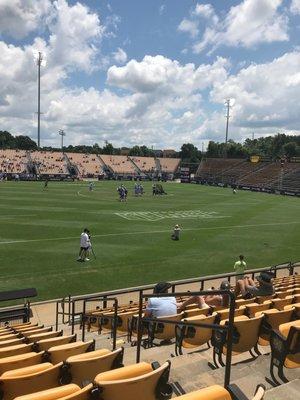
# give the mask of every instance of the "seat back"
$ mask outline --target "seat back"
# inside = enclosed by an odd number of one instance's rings
[[[41,333],[39,333],[32,335],[28,336],[27,339],[29,343],[37,342],[37,341],[45,339],[49,339],[57,337],[62,336],[63,332],[62,330],[60,331],[53,331]]]
[[[1,349],[4,348],[11,346],[13,346],[24,343],[25,341],[25,339],[19,338],[15,338],[15,339],[3,341],[0,342],[0,347]]]
[[[42,362],[42,358],[43,352],[38,353],[32,352],[28,353],[4,358],[0,359],[0,375],[1,375],[5,372],[34,365]]]
[[[167,381],[168,381],[170,364],[167,362],[155,370],[149,367],[144,368],[146,363],[143,363],[137,364],[136,376],[134,376],[134,370],[131,370],[132,374],[127,374],[126,367],[96,375],[95,382],[100,388],[102,400],[130,400],[134,399],[155,400],[159,397],[157,393],[160,390],[158,386],[160,384],[163,390]],[[141,371],[139,367],[140,364],[142,364],[141,369],[149,372],[140,374]]]
[[[262,346],[270,345],[269,344],[269,340],[271,331],[269,330],[273,329],[277,329],[280,325],[284,323],[289,322],[292,316],[293,310],[286,310],[280,311],[276,309],[268,309],[270,310],[266,310],[261,313],[256,313],[263,315],[263,321],[262,325],[259,339],[258,343]]]
[[[72,377],[72,382],[77,384],[82,387],[89,383],[93,382],[94,379],[97,374],[116,368],[122,367],[123,357],[123,348],[120,348],[112,352],[106,349],[98,350],[82,354],[69,357],[65,362],[70,366],[70,370]]]
[[[263,316],[259,316],[251,319],[245,319],[242,317],[237,317],[234,321],[234,329],[238,337],[236,341],[238,343],[233,343],[232,350],[235,352],[240,353],[248,351],[252,349],[258,342],[259,332]]]
[[[95,346],[95,342],[92,340],[88,342],[82,342],[80,341],[63,345],[56,346],[49,348],[48,352],[49,352],[50,361],[54,364],[67,360],[69,357],[80,354],[85,353],[85,352],[94,350]]]
[[[16,333],[10,332],[5,333],[7,334],[2,334],[0,337],[0,345],[2,341],[12,340],[17,338],[20,336]]]
[[[187,400],[232,400],[230,393],[220,385],[214,385],[187,394],[177,397],[178,399]]]
[[[162,317],[158,317],[156,323],[155,321],[155,325],[154,338],[159,339],[167,340],[171,339],[175,337],[175,326],[174,324],[170,324],[159,322],[159,320],[181,321],[183,314],[183,313],[180,314]]]
[[[33,393],[22,396],[17,397],[15,400],[59,400],[64,399],[70,395],[77,393],[81,391],[80,387],[74,384],[68,384],[70,385],[66,385]]]
[[[52,388],[59,386],[60,382],[60,373],[62,364],[58,364],[54,366],[48,363],[44,363],[40,365],[42,366],[45,364],[47,368],[38,372],[34,372],[30,373],[29,368],[32,368],[33,372],[35,366],[29,367],[26,375],[17,375],[20,370],[11,371],[10,373],[6,372],[0,379],[2,394],[3,392],[3,400],[12,400],[19,396],[44,390]],[[11,376],[14,371],[15,376]],[[5,377],[6,373],[10,375]]]
[[[31,330],[22,331],[21,334],[26,337],[28,337],[34,335],[40,334],[48,332],[50,332],[52,331],[52,327],[46,327],[48,328],[43,328]]]
[[[31,346],[30,344],[17,344],[17,345],[1,348],[0,349],[0,359],[6,357],[8,357],[16,355],[28,353],[32,351]]]
[[[47,339],[44,339],[37,342],[35,344],[37,348],[37,350],[42,351],[48,351],[51,347],[66,344],[71,343],[76,341],[76,334],[73,335],[63,336]]]
[[[200,346],[206,343],[211,339],[212,333],[212,329],[210,328],[192,326],[188,326],[185,330],[184,338],[182,342],[182,346],[186,348],[197,347],[195,346]],[[202,323],[209,324],[213,324],[215,320],[216,315],[212,315],[207,317],[203,316],[193,317],[185,319],[184,322]]]

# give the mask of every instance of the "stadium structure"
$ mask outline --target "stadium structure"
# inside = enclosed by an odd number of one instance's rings
[[[154,179],[171,180],[178,178],[183,182],[193,182],[202,184],[237,187],[240,189],[261,191],[294,195],[300,195],[300,159],[296,157],[286,160],[272,160],[253,156],[249,159],[211,158],[204,158],[200,163],[195,174],[191,175],[188,167],[181,167],[181,160],[177,158],[143,157],[118,155],[91,154],[51,151],[29,151],[13,149],[0,150],[0,176],[10,179],[30,180],[41,179],[63,180],[74,179],[105,179],[150,180]]]

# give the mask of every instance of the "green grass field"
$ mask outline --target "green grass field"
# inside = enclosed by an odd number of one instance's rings
[[[43,182],[0,182],[1,229],[0,238],[0,290],[6,290],[33,287],[37,288],[40,299],[47,299],[139,285],[165,280],[172,280],[230,271],[235,260],[240,253],[244,253],[249,268],[263,267],[290,260],[295,261],[300,259],[299,248],[300,226],[300,200],[295,198],[241,191],[234,195],[230,189],[171,183],[163,184],[168,196],[152,197],[150,182],[144,185],[146,193],[141,199],[133,196],[133,182],[127,182],[129,197],[127,203],[120,203],[117,198],[116,182],[96,182],[95,192],[88,192],[88,183],[66,183],[50,182],[47,190],[43,190]],[[97,258],[85,263],[76,263],[79,247],[79,237],[83,227],[88,227],[92,234],[93,245]],[[170,239],[172,228],[177,222],[182,228],[181,241],[175,242]]]

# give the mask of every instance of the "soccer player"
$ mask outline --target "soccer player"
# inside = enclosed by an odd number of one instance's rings
[[[93,182],[89,182],[89,191],[93,191],[94,187],[94,183]]]

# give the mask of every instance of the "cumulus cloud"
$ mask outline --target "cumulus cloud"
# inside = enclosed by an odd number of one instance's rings
[[[118,48],[116,52],[113,53],[113,57],[114,61],[118,63],[119,64],[124,64],[127,60],[127,55],[125,51],[123,50],[124,49]]]
[[[291,4],[290,9],[293,14],[300,14],[300,0],[292,0]]]
[[[243,0],[240,4],[231,7],[224,19],[218,17],[213,7],[209,4],[197,4],[191,14],[191,19],[187,21],[192,24],[199,30],[199,17],[206,19],[206,27],[200,38],[196,40],[193,46],[194,53],[199,53],[207,49],[211,52],[221,45],[250,48],[262,43],[269,43],[279,41],[286,41],[289,39],[288,32],[288,18],[284,11],[279,10],[284,0]],[[198,32],[194,29],[193,38],[198,37]]]
[[[183,19],[179,25],[178,27],[178,31],[184,32],[189,34],[192,38],[195,38],[198,34],[199,32],[198,27],[198,23],[195,21],[194,21],[187,19]]]
[[[50,0],[41,0],[37,1],[33,0],[0,0],[0,32],[8,35],[14,38],[19,39],[27,36],[31,32],[37,29],[51,8],[51,4]]]

